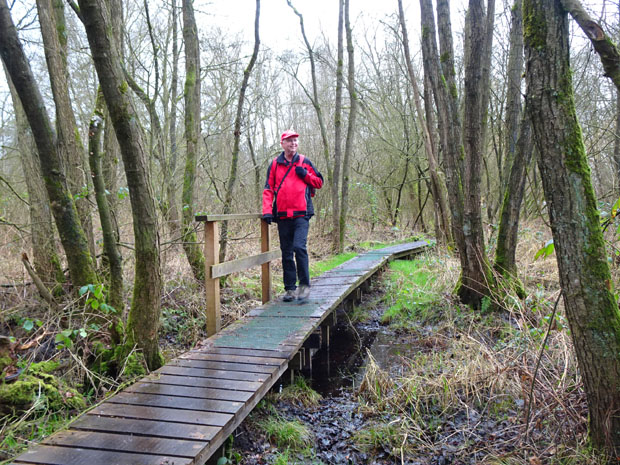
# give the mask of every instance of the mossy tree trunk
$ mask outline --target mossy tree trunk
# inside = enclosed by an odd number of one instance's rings
[[[89,183],[86,175],[85,152],[71,102],[69,91],[69,77],[67,61],[67,28],[65,18],[63,0],[37,0],[36,2],[46,61],[49,74],[55,108],[56,124],[59,154],[64,162],[68,187],[74,199],[82,227],[87,238],[91,255],[94,259],[96,253],[89,196]]]
[[[55,245],[55,235],[49,201],[42,175],[35,142],[22,106],[8,73],[6,73],[13,104],[17,129],[17,141],[21,165],[23,169],[28,194],[30,226],[32,237],[33,264],[38,275],[46,283],[64,282],[64,276],[60,260]]]
[[[21,101],[37,146],[41,170],[55,221],[66,256],[73,285],[78,286],[97,283],[98,279],[95,270],[86,237],[80,223],[72,196],[68,189],[58,147],[57,137],[53,128],[35,79],[18,37],[16,29],[12,21],[6,0],[0,0],[0,54]]]
[[[260,11],[260,0],[256,0],[254,31],[254,46],[253,53],[247,66],[244,71],[244,75],[240,89],[237,104],[234,126],[234,135],[230,170],[226,187],[226,194],[223,209],[223,214],[228,214],[232,213],[232,205],[234,192],[237,182],[237,174],[239,157],[243,107],[250,76],[257,59],[260,45],[259,25]],[[219,257],[221,263],[225,260],[227,244],[228,228],[228,221],[223,221],[221,229],[221,245]]]
[[[109,30],[110,23],[99,0],[79,0],[81,18],[85,27],[95,67],[121,150],[129,190],[133,221],[136,263],[133,296],[127,324],[127,348],[131,347],[135,344],[142,350],[149,369],[159,368],[163,361],[158,348],[158,331],[160,314],[161,280],[159,240],[156,209],[148,172],[147,155],[136,111],[128,94],[129,87],[124,77],[119,52]]]
[[[559,0],[526,0],[524,4],[524,31],[526,58],[526,107],[532,120],[534,140],[539,153],[538,162],[549,213],[566,313],[588,402],[591,441],[595,447],[607,450],[615,460],[620,454],[620,316],[612,288],[612,284],[597,206],[580,127],[576,118],[571,72],[569,64],[569,34],[567,13]]]
[[[500,215],[494,269],[509,283],[509,287],[515,289],[518,295],[524,296],[524,290],[517,277],[516,251],[520,212],[524,193],[527,170],[530,163],[533,146],[531,136],[531,122],[522,110],[521,99],[521,83],[523,67],[523,22],[521,0],[517,0],[511,10],[511,22],[510,45],[507,78],[506,130],[505,145],[504,169],[500,170],[501,186],[506,186],[504,192]]]

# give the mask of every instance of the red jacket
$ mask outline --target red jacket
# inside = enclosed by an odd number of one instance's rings
[[[323,177],[314,167],[311,161],[303,155],[295,154],[292,160],[292,168],[282,153],[271,162],[268,168],[266,181],[263,193],[263,215],[271,215],[275,219],[282,219],[314,215],[314,208],[311,199],[314,195],[314,190],[323,187]],[[296,166],[301,166],[307,170],[307,174],[303,179],[296,174]],[[274,208],[274,196],[276,200],[276,208]],[[290,166],[290,172],[286,173]]]

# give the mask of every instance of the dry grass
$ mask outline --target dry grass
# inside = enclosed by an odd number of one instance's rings
[[[422,350],[414,357],[403,361],[406,367],[404,375],[395,377],[370,358],[365,376],[359,388],[360,409],[372,419],[374,431],[378,419],[394,433],[391,444],[402,444],[392,452],[397,459],[402,454],[414,459],[444,456],[458,463],[531,464],[602,464],[605,460],[592,454],[587,445],[587,407],[561,302],[546,345],[532,391],[535,368],[548,325],[547,321],[558,295],[557,271],[554,257],[533,262],[534,253],[546,242],[535,231],[525,230],[518,253],[520,270],[524,270],[528,298],[522,302],[515,298],[506,300],[502,313],[472,311],[444,298],[426,317],[413,332]],[[433,271],[437,278],[429,291],[446,297],[454,287],[458,278],[458,263],[450,257],[427,258],[425,267]]]

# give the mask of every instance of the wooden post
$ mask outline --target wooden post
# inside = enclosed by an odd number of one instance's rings
[[[262,303],[264,304],[268,302],[272,299],[272,277],[271,273],[270,262],[261,264],[261,273],[262,295]],[[261,219],[261,253],[268,252],[270,251],[270,235],[269,224]]]
[[[219,233],[217,221],[205,221],[205,243],[204,247],[205,263],[206,312],[207,336],[212,336],[221,330],[220,306],[220,285],[219,278],[212,278],[211,266],[219,263]]]

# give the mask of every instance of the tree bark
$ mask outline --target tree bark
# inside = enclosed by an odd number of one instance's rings
[[[342,121],[343,111],[342,107],[343,101],[343,84],[344,78],[343,74],[344,48],[343,44],[344,10],[344,0],[338,0],[339,8],[337,50],[336,81],[335,107],[334,110],[334,160],[333,177],[330,184],[332,201],[332,223],[333,227],[332,236],[332,251],[338,254],[341,250],[340,235],[340,182],[342,158]]]
[[[259,27],[260,11],[260,0],[256,0],[254,39],[254,47],[252,56],[248,65],[244,71],[244,75],[238,99],[234,127],[234,140],[231,164],[227,185],[227,189],[224,204],[223,213],[227,214],[231,213],[234,190],[237,182],[237,173],[239,156],[243,106],[250,76],[257,59],[260,45]],[[227,243],[228,221],[222,221],[221,233],[220,262],[224,261],[226,254]]]
[[[71,195],[67,188],[65,176],[57,145],[57,136],[52,126],[29,63],[20,44],[16,29],[12,21],[6,0],[0,0],[0,54],[21,101],[37,145],[41,169],[56,224],[67,259],[72,282],[76,286],[96,283],[97,279],[86,237],[79,221],[76,208]]]
[[[49,201],[42,175],[35,142],[20,100],[9,76],[5,71],[11,94],[15,115],[17,130],[17,142],[20,158],[28,193],[30,226],[32,237],[33,264],[36,272],[44,282],[51,284],[56,282],[61,283],[65,281],[60,259],[55,246],[55,235]]]
[[[419,88],[412,61],[410,54],[408,34],[402,4],[402,0],[398,0],[399,12],[399,19],[403,36],[403,45],[409,80],[413,88],[413,96],[419,124],[422,130],[424,146],[428,161],[431,180],[430,187],[435,207],[436,217],[439,221],[435,221],[435,235],[438,243],[448,246],[453,246],[453,241],[450,229],[448,210],[446,202],[446,192],[445,185],[442,180],[429,127],[425,118],[425,113],[422,106]]]
[[[348,197],[349,193],[349,178],[351,158],[353,149],[358,98],[355,83],[354,50],[350,20],[350,0],[345,0],[344,10],[345,22],[345,30],[347,46],[348,65],[347,70],[347,76],[350,105],[348,120],[347,134],[345,144],[345,149],[342,166],[342,188],[340,210],[340,253],[344,252],[344,246],[346,238],[346,228],[349,203]]]
[[[95,66],[120,146],[124,164],[131,202],[136,254],[135,276],[132,302],[127,325],[128,345],[136,344],[142,349],[147,365],[151,369],[157,369],[163,362],[158,347],[158,330],[160,313],[161,281],[159,250],[159,238],[157,226],[157,215],[147,167],[147,159],[137,114],[128,95],[128,85],[124,78],[119,53],[109,34],[109,21],[99,1],[95,0],[79,0],[80,12],[86,31]]]
[[[423,63],[425,76],[430,84],[437,111],[441,151],[444,155],[444,160],[447,190],[450,207],[452,233],[457,249],[462,256],[465,249],[462,226],[463,222],[463,196],[461,182],[462,176],[459,162],[463,148],[461,144],[460,121],[457,102],[458,97],[455,83],[451,43],[451,38],[442,40],[443,47],[450,47],[450,50],[442,50],[443,68],[450,71],[446,74],[442,73],[437,46],[437,38],[434,15],[431,0],[420,0],[421,14]]]
[[[200,90],[201,86],[200,67],[200,55],[196,22],[194,17],[193,0],[183,0],[183,35],[185,43],[185,67],[186,73],[184,94],[185,104],[185,125],[186,157],[182,195],[182,237],[183,247],[194,276],[201,283],[204,279],[204,257],[198,242],[196,232],[194,228],[194,189],[198,156],[200,149],[200,138],[201,132],[200,127]]]
[[[106,262],[109,267],[108,273],[109,290],[107,301],[121,316],[124,308],[122,257],[117,245],[117,238],[114,227],[102,170],[101,135],[103,128],[104,99],[101,90],[98,90],[94,113],[89,126],[89,161],[91,177],[94,187],[96,201],[98,209],[103,238],[103,246]]]
[[[67,64],[67,33],[64,12],[64,2],[60,0],[37,0],[37,7],[43,42],[45,55],[55,107],[59,155],[64,162],[68,188],[74,198],[81,224],[88,241],[91,257],[96,257],[96,251],[92,223],[88,181],[85,175],[85,166],[84,149],[70,99],[68,82],[69,78]]]
[[[521,79],[523,68],[523,22],[521,0],[516,0],[512,9],[511,34],[508,66],[507,99],[506,108],[505,169],[500,171],[501,185],[505,187],[499,221],[498,233],[494,269],[507,280],[520,297],[524,297],[525,293],[517,275],[516,252],[520,213],[524,193],[527,170],[530,163],[533,147],[531,135],[531,123],[525,112],[521,112]]]
[[[568,18],[560,0],[527,0],[524,4],[524,20],[527,88],[526,107],[532,120],[534,141],[540,154],[538,159],[552,230],[565,309],[588,401],[591,442],[596,448],[608,450],[615,462],[620,455],[620,316],[614,296],[603,236],[580,126],[576,118],[571,72],[569,64]]]
[[[484,84],[483,69],[479,64],[486,62],[485,53],[490,53],[485,46],[485,33],[484,8],[482,0],[470,0],[465,23],[465,74],[464,97],[463,138],[464,151],[463,192],[464,205],[463,230],[465,248],[460,255],[462,268],[461,279],[457,292],[462,302],[479,307],[483,297],[488,296],[493,280],[489,262],[485,250],[481,208],[481,167],[483,147],[484,122],[486,111],[482,104],[489,101],[481,96],[489,90],[481,88]]]

